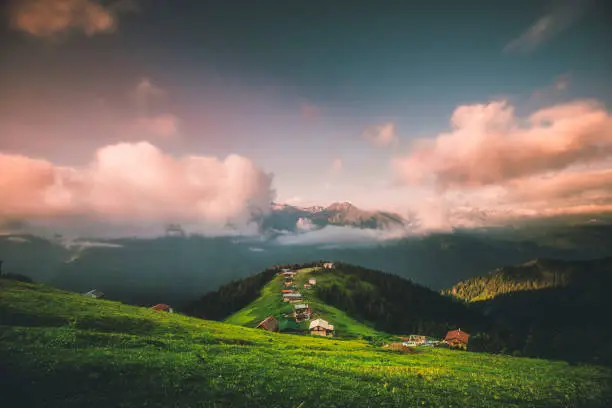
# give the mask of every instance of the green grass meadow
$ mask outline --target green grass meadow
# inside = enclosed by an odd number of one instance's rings
[[[612,371],[608,368],[551,361],[436,349],[424,349],[417,353],[407,354],[386,350],[363,341],[282,334],[154,311],[58,290],[46,286],[0,280],[0,385],[1,407],[258,407],[500,407],[611,407]],[[358,331],[359,323],[339,320],[338,328]],[[228,321],[247,322],[249,311],[231,317]]]

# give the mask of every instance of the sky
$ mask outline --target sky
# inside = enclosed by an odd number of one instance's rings
[[[348,201],[362,208],[417,212],[427,225],[441,226],[483,211],[491,218],[609,212],[612,208],[612,6],[605,1],[579,0],[493,2],[489,1],[338,2],[312,1],[28,0],[14,0],[3,8],[0,38],[0,220],[76,223],[178,222],[200,224],[248,223],[250,213],[274,201],[306,206]]]

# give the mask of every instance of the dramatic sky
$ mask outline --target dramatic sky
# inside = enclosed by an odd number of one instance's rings
[[[556,0],[552,1],[337,1],[15,0],[3,8],[0,53],[0,222],[76,220],[155,223],[172,221],[200,223],[244,221],[253,207],[262,207],[272,200],[302,205],[349,201],[358,206],[416,212],[430,225],[447,225],[449,216],[485,212],[494,217],[612,211],[612,6],[605,1]]]

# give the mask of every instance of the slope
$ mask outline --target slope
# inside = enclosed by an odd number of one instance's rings
[[[278,334],[149,310],[57,290],[45,286],[0,280],[0,391],[7,406],[50,407],[188,407],[192,406],[273,407],[460,406],[516,407],[539,406],[606,407],[611,401],[612,370],[595,366],[573,366],[559,362],[437,350],[430,350],[415,354],[402,354],[377,348],[360,341],[347,341]]]
[[[590,285],[595,289],[600,286],[601,281],[612,277],[612,257],[597,260],[567,261],[548,259],[536,259],[520,265],[502,267],[482,276],[477,276],[458,283],[442,293],[467,301],[477,301],[490,299],[502,294],[516,292],[558,287],[579,286],[587,290]]]
[[[612,327],[606,323],[605,311],[612,310],[612,257],[585,261],[537,260],[520,265],[500,268],[484,276],[473,278],[457,284],[444,293],[468,301],[471,308],[488,316],[495,321],[498,327],[505,328],[506,334],[493,342],[498,344],[490,350],[509,349],[524,355],[551,358],[561,358],[571,361],[592,361],[600,363],[612,364],[612,347],[609,340],[612,335]]]
[[[281,321],[285,320],[282,316],[293,312],[293,305],[283,302],[280,293],[283,287],[283,276],[274,276],[271,281],[262,288],[260,296],[247,306],[227,318],[225,322],[254,328],[258,322],[271,315]],[[342,337],[349,338],[368,336],[378,336],[382,335],[368,325],[357,321],[341,310],[327,304],[315,296],[312,289],[301,289],[297,290],[305,297],[303,303],[308,304],[313,311],[312,319],[322,318],[333,324],[337,333]],[[310,275],[323,268],[315,266],[297,268],[294,280],[296,288],[303,288]],[[307,320],[298,324],[301,330],[307,331],[309,324]]]

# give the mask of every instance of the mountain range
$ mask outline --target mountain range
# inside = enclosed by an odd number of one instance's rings
[[[382,211],[368,211],[360,209],[349,202],[337,202],[325,207],[320,206],[304,207],[293,206],[286,204],[272,203],[269,213],[261,218],[261,226],[263,231],[281,231],[300,232],[323,228],[327,226],[340,226],[367,229],[381,229],[404,228],[409,226],[409,222],[398,214]]]

